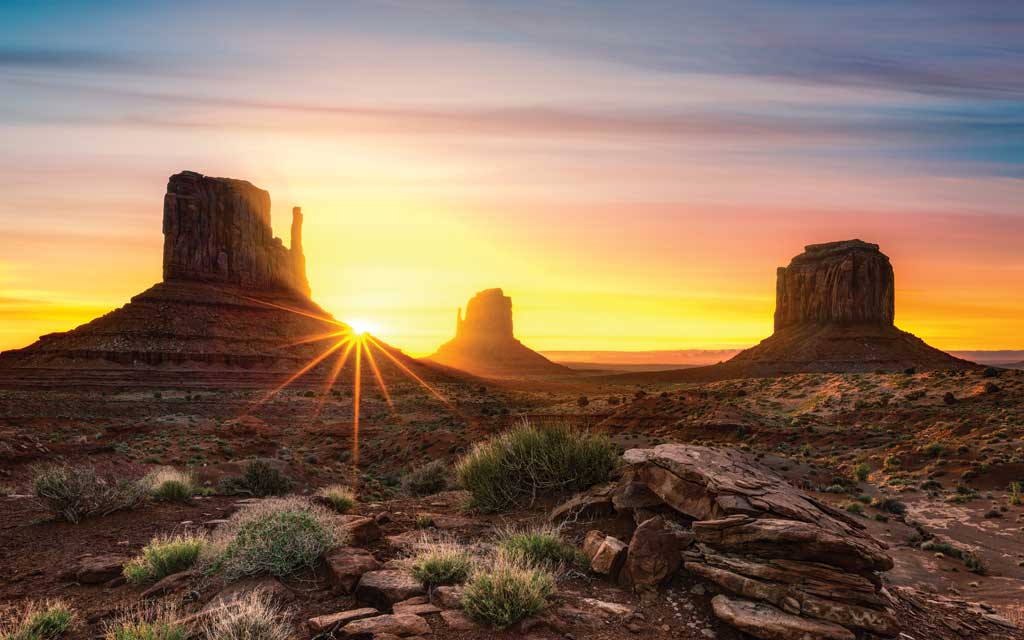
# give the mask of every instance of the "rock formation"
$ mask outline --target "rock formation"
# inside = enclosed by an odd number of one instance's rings
[[[429,360],[479,375],[491,377],[508,377],[570,374],[571,370],[553,362],[525,346],[514,337],[511,298],[505,295],[500,287],[479,292],[468,302],[464,318],[461,309],[457,313],[455,338],[441,346],[435,354],[429,356]]]
[[[793,258],[788,267],[780,267],[777,272],[776,308],[774,326],[776,331],[786,327],[811,324],[868,325],[891,326],[894,320],[894,273],[888,257],[880,252],[878,245],[866,243],[860,240],[845,241],[805,246],[805,252]]]
[[[281,240],[272,236],[269,193],[245,181],[226,178],[211,178],[188,170],[170,177],[164,201],[163,226],[164,240],[163,273],[164,281],[183,280],[226,283],[259,290],[287,289],[308,297],[310,292],[306,276],[301,240],[302,213],[299,207],[294,208],[291,232],[291,248],[285,248]]]
[[[868,631],[883,637],[895,636],[900,630],[882,588],[879,573],[894,567],[884,545],[868,535],[856,520],[800,491],[739,451],[678,444],[667,444],[648,449],[635,449],[625,452],[626,469],[613,489],[597,489],[596,493],[610,494],[617,510],[633,514],[637,524],[617,579],[648,597],[678,569],[681,547],[683,570],[716,585],[723,593],[714,599],[714,612],[723,620],[756,637],[768,639],[798,637],[853,639],[856,632]],[[587,539],[608,546],[601,534],[592,532]]]
[[[46,335],[30,346],[0,354],[0,383],[26,386],[82,384],[92,386],[106,380],[128,385],[166,379],[189,385],[242,383],[255,386],[280,381],[282,372],[294,372],[322,353],[331,343],[308,338],[348,329],[310,299],[302,246],[302,211],[297,207],[293,208],[290,249],[271,233],[269,193],[245,181],[226,178],[211,178],[186,170],[170,177],[164,201],[164,281],[133,297],[128,304],[70,331]],[[384,344],[389,353],[426,379],[451,379],[451,373],[413,359]],[[397,367],[386,357],[380,357],[382,375],[397,375]],[[330,369],[331,358],[308,373],[312,378]],[[183,370],[192,371],[187,379],[179,374]]]
[[[734,378],[776,376],[798,373],[827,372],[833,373],[973,368],[978,365],[952,356],[928,345],[917,337],[894,326],[894,273],[888,257],[875,245],[857,239],[808,246],[785,267],[777,269],[776,304],[773,335],[722,364],[679,370],[613,376],[620,381],[710,381]]]

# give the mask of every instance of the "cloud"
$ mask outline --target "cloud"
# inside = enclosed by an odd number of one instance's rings
[[[82,71],[114,71],[137,70],[146,66],[140,58],[106,51],[82,49],[64,49],[25,47],[0,47],[0,68]]]

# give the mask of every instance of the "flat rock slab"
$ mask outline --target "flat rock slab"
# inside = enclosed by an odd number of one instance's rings
[[[463,587],[459,586],[440,586],[434,588],[430,594],[430,601],[442,609],[461,609],[461,599],[463,592]]]
[[[178,591],[186,587],[195,575],[195,572],[189,570],[168,575],[154,584],[143,592],[140,597],[147,599],[164,595]]]
[[[466,614],[459,610],[446,610],[441,612],[441,616],[447,626],[453,630],[474,630],[482,628],[479,624],[469,618]]]
[[[62,580],[84,584],[102,584],[121,576],[124,565],[131,559],[125,556],[117,555],[97,555],[93,556],[82,556],[59,575]]]
[[[340,628],[338,632],[342,637],[368,637],[379,638],[384,634],[392,634],[399,637],[404,637],[422,635],[430,635],[432,631],[428,623],[421,617],[409,614],[391,614],[357,620],[349,623]]]
[[[379,570],[365,573],[360,580],[355,590],[355,595],[358,600],[372,605],[383,610],[390,610],[394,604],[426,593],[421,584],[412,577],[408,572],[401,570]]]
[[[762,640],[855,640],[855,635],[844,627],[834,624],[805,618],[787,613],[773,606],[763,603],[717,595],[712,600],[712,606],[716,616],[729,624],[746,633]]]
[[[380,527],[376,520],[370,517],[355,515],[345,515],[340,517],[341,527],[349,537],[349,542],[354,545],[359,546],[370,544],[381,538],[382,534]]]
[[[307,621],[307,625],[312,632],[316,634],[333,631],[339,627],[353,621],[380,615],[379,610],[372,608],[360,608],[316,617],[312,618]]]

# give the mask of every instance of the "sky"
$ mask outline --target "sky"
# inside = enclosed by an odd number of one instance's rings
[[[119,306],[161,279],[162,201],[168,176],[182,170],[246,179],[271,192],[275,233],[287,240],[291,206],[303,206],[308,270],[315,300],[341,320],[354,320],[415,356],[429,353],[454,333],[456,309],[481,288],[502,287],[513,298],[517,337],[539,350],[633,350],[739,347],[771,334],[776,270],[808,244],[856,237],[880,244],[896,268],[896,324],[945,349],[1024,349],[1024,4],[1014,1],[578,1],[199,2],[4,2],[0,17],[0,349],[25,346],[44,333],[66,330]]]

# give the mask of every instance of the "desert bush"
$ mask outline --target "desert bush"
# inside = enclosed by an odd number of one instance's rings
[[[257,459],[246,462],[241,476],[226,478],[221,482],[221,490],[225,493],[230,495],[245,494],[259,497],[274,496],[281,496],[288,492],[291,485],[290,479],[265,460]]]
[[[337,513],[347,513],[354,505],[356,501],[354,493],[348,487],[341,485],[331,485],[321,489],[317,494],[325,502]]]
[[[1008,487],[1010,495],[1008,499],[1010,504],[1017,506],[1024,504],[1024,482],[1011,482]]]
[[[343,541],[330,512],[301,498],[292,497],[266,500],[243,509],[235,514],[216,532],[213,540],[206,546],[202,557],[207,572],[221,572],[228,580],[264,573],[277,576],[289,575],[303,568],[314,566],[322,552]]]
[[[999,375],[999,370],[993,367],[988,367],[982,371],[982,376],[987,378],[998,377]]]
[[[520,620],[540,613],[546,607],[547,599],[554,591],[554,578],[549,572],[530,564],[520,556],[500,552],[493,561],[477,569],[463,588],[461,603],[466,614],[478,622],[503,629]]]
[[[104,625],[104,640],[188,640],[192,635],[188,626],[178,621],[178,610],[173,603],[156,604],[137,606],[126,609]]]
[[[189,474],[170,467],[162,467],[148,474],[141,481],[153,498],[161,501],[188,502],[196,492],[195,482]]]
[[[403,487],[408,494],[416,497],[420,497],[435,494],[447,488],[450,470],[447,464],[442,460],[434,460],[418,467],[409,472],[403,479]]]
[[[979,557],[971,551],[954,545],[950,543],[932,539],[923,543],[920,548],[925,551],[933,551],[941,553],[948,556],[960,559],[968,570],[979,575],[986,575],[987,569]]]
[[[31,601],[14,612],[10,619],[0,621],[0,640],[53,640],[61,636],[73,625],[76,616],[69,606],[61,601]]]
[[[465,582],[472,572],[474,565],[474,560],[470,552],[462,545],[452,540],[429,541],[425,540],[421,543],[412,559],[410,569],[411,575],[426,588],[430,589],[437,586],[459,584]]]
[[[619,457],[612,443],[605,437],[564,426],[535,426],[525,421],[518,426],[474,446],[473,450],[461,458],[456,467],[456,474],[460,483],[470,494],[469,508],[484,512],[502,511],[527,497],[531,499],[542,493],[560,490],[580,490],[605,480],[618,463]]]
[[[900,468],[902,464],[901,460],[898,456],[894,454],[890,454],[884,459],[883,464],[884,468],[888,471],[894,471]]]
[[[93,467],[85,465],[72,466],[64,464],[36,469],[33,480],[33,491],[36,498],[59,518],[75,524],[85,517],[104,515],[123,509],[133,508],[142,502],[148,493],[142,483],[127,481],[116,481],[99,476]]]
[[[872,502],[872,506],[882,511],[895,515],[904,515],[906,512],[906,505],[902,502],[893,498],[877,498]]]
[[[292,628],[279,608],[275,605],[271,596],[262,590],[256,590],[248,593],[220,609],[206,620],[203,627],[204,640],[282,640],[292,636]]]
[[[498,544],[499,548],[511,554],[517,555],[534,564],[552,567],[567,565],[581,564],[584,558],[580,550],[562,540],[558,529],[550,526],[540,526],[526,529],[510,529],[502,532],[499,536]]]
[[[847,512],[859,515],[863,515],[863,505],[859,502],[849,502],[843,507]]]
[[[870,472],[870,468],[868,464],[864,463],[860,463],[854,467],[853,472],[853,476],[855,480],[861,482],[866,481],[868,477]]]
[[[206,542],[204,537],[189,535],[176,535],[174,536],[159,536],[155,538],[143,548],[141,554],[125,565],[123,572],[126,578],[133,584],[142,584],[159,580],[171,574],[186,570],[195,564]]]

